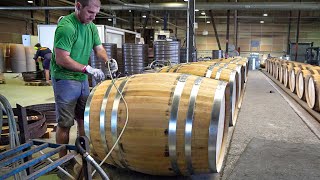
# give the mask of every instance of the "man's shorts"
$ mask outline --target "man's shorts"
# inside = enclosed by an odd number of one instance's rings
[[[88,80],[82,81],[70,80],[56,79],[52,78],[52,83],[54,92],[56,108],[56,119],[60,127],[70,127],[74,125],[74,119],[79,120],[83,120],[84,116],[85,105],[89,94],[89,89]]]
[[[50,69],[50,63],[52,55],[52,53],[47,53],[49,54],[44,55],[43,65],[43,69],[48,70]]]

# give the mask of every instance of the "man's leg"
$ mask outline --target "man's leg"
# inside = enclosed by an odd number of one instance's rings
[[[50,70],[49,72],[50,66],[50,59],[44,59],[43,63],[43,67],[45,71],[45,76],[46,82],[49,82],[50,80]]]
[[[59,144],[68,144],[69,142],[69,136],[70,128],[74,125],[75,111],[76,104],[78,100],[81,95],[81,84],[79,81],[67,80],[57,80],[53,78],[52,80],[55,98],[56,108],[56,116],[58,124],[57,128],[56,137],[56,142]],[[61,157],[67,154],[66,150],[60,152],[60,157]]]
[[[50,80],[50,74],[49,69],[45,69],[45,77],[47,84]]]
[[[90,92],[89,91],[89,87],[88,80],[84,80],[86,81],[81,82],[81,95],[78,100],[75,111],[76,119],[78,126],[79,137],[80,136],[85,136],[84,125],[84,114],[86,102]]]
[[[56,143],[59,144],[68,144],[69,142],[69,137],[70,127],[64,128],[66,127],[60,127],[58,124],[56,131]],[[62,157],[66,155],[67,154],[67,150],[66,149],[59,151],[59,157]]]

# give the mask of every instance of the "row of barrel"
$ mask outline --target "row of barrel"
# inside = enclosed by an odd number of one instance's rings
[[[120,73],[126,75],[140,74],[144,69],[149,64],[153,61],[149,60],[148,55],[148,45],[144,44],[138,44],[126,43],[122,45],[122,49],[117,49],[117,44],[107,43],[102,44],[106,50],[109,58],[112,58],[116,60],[118,64]],[[154,56],[155,60],[160,61],[169,61],[174,64],[180,63],[180,42],[176,41],[169,42],[165,41],[155,42],[154,49]],[[107,70],[105,66],[103,61],[98,59],[92,51],[90,59],[91,65],[96,68],[102,69],[107,74]]]
[[[87,101],[84,120],[86,136],[90,139],[92,151],[99,159],[103,159],[117,140],[122,130],[126,124],[125,130],[115,148],[107,160],[107,163],[115,166],[153,175],[185,175],[220,172],[224,161],[229,127],[235,125],[236,121],[235,112],[240,106],[240,98],[243,94],[244,84],[247,79],[248,67],[247,59],[238,58],[218,59],[209,61],[181,64],[163,68],[157,73],[140,74],[119,78],[113,81],[109,80],[103,81],[92,90]]]
[[[296,94],[302,100],[307,102],[309,108],[313,109],[316,111],[320,112],[320,108],[319,104],[320,100],[319,96],[320,84],[320,66],[315,66],[308,64],[291,61],[278,59],[279,58],[272,58],[266,60],[266,71],[272,75],[276,79],[280,81],[285,87],[289,88],[291,92]]]
[[[0,44],[0,73],[2,72],[6,72],[11,70],[12,72],[17,73],[25,72],[36,71],[36,65],[34,60],[33,59],[35,52],[34,48],[32,47],[25,47],[24,45],[20,44]]]
[[[137,44],[127,43],[122,45],[122,49],[118,48],[116,44],[108,43],[104,43],[102,44],[108,53],[108,57],[117,60],[119,68],[119,72],[124,75],[128,75],[139,74],[143,72],[146,66],[154,61],[163,62],[166,64],[170,63],[173,64],[185,63],[187,56],[187,52],[185,48],[181,48],[180,41],[155,41],[154,44],[154,59],[148,59],[148,45],[142,44]],[[98,59],[92,51],[90,59],[91,65],[96,68],[102,69],[107,75],[108,72],[103,61]],[[222,57],[221,50],[212,50],[213,57]],[[196,61],[196,54],[195,59],[191,61]]]

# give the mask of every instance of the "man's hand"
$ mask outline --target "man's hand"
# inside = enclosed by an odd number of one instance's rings
[[[85,68],[85,71],[93,76],[97,81],[101,81],[105,79],[105,76],[103,72],[102,71],[102,70],[94,68],[93,68],[89,65],[88,64]]]
[[[114,73],[118,71],[118,65],[116,60],[115,59],[111,59],[106,63],[109,63],[109,65],[111,73]]]

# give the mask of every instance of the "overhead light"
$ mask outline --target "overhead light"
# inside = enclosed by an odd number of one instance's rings
[[[209,21],[205,22],[208,24],[211,22]]]
[[[265,16],[265,17],[269,15],[266,13],[262,15]]]
[[[110,18],[108,18],[108,21],[112,21],[112,19]]]
[[[26,1],[31,4],[34,2],[31,0]]]
[[[206,14],[203,10],[203,12],[201,12],[201,15],[205,15]]]
[[[157,23],[159,23],[158,19],[156,22]]]
[[[146,18],[146,15],[142,15],[142,18]]]
[[[265,21],[260,21],[261,24],[265,23],[263,22]]]
[[[131,10],[128,11],[131,12]]]
[[[200,9],[195,9],[195,12],[198,12],[199,10]]]
[[[183,0],[186,2],[188,2],[188,0]]]
[[[202,33],[202,35],[207,36],[208,35],[208,31],[206,30],[205,29]]]

